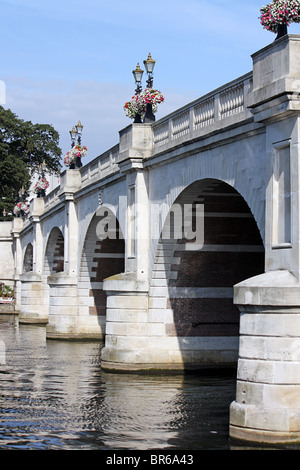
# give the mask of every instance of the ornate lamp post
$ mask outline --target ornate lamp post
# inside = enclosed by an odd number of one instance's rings
[[[45,177],[45,173],[47,165],[46,166],[45,159],[41,165],[39,165],[40,178],[44,178]]]
[[[46,196],[46,192],[43,186],[45,184],[49,185],[48,181],[46,184],[46,182],[45,174],[47,166],[44,159],[42,164],[39,165],[39,176],[37,184],[39,184],[39,189],[37,189],[37,196],[38,198],[42,198]]]
[[[142,89],[141,82],[144,71],[140,69],[140,66],[138,62],[136,69],[132,72],[137,86],[135,93],[137,95],[139,95],[141,93]],[[134,123],[142,123],[141,116],[139,113],[136,113]]]
[[[19,193],[19,201],[22,202],[23,202],[23,198],[25,191],[24,192],[24,187],[22,186],[21,190],[20,188],[18,195]]]
[[[78,125],[74,126],[70,132],[71,142],[72,149],[76,144],[76,138],[77,140],[78,145],[81,145],[81,139],[83,130],[83,126],[79,120]],[[76,159],[76,163],[77,164],[73,163],[70,165],[70,169],[75,169],[75,164],[77,168],[78,168],[82,167],[82,163],[80,158],[79,157]]]
[[[144,63],[148,77],[147,84],[147,88],[153,88],[153,72],[156,61],[153,60],[150,53],[149,52],[148,59],[144,61]],[[148,103],[146,109],[144,120],[145,123],[155,121],[155,117],[153,112],[152,105],[151,103]]]
[[[83,127],[80,121],[79,121],[77,125],[75,127],[74,125],[71,131],[70,130],[71,144],[73,148],[76,144],[76,138],[79,145],[81,145],[81,139],[83,128]]]
[[[124,108],[126,114],[129,118],[134,119],[134,123],[142,123],[142,116],[144,113],[143,123],[152,123],[155,119],[154,111],[156,112],[158,104],[164,102],[164,95],[158,90],[153,90],[153,73],[156,61],[152,59],[150,52],[147,59],[144,63],[148,77],[146,90],[143,93],[141,84],[144,71],[142,71],[138,62],[136,69],[132,72],[135,80],[136,86],[135,96],[129,101],[125,103]]]
[[[75,146],[76,142],[77,133],[74,125],[73,128],[69,133],[70,133],[71,141],[71,147],[73,148]]]
[[[156,61],[153,60],[150,53],[149,52],[148,59],[144,61],[145,68],[148,75],[147,86],[148,88],[152,88],[153,86],[153,72],[155,65]]]
[[[81,139],[83,128],[83,126],[80,121],[79,121],[76,127],[76,129],[78,137],[78,144],[81,145]]]

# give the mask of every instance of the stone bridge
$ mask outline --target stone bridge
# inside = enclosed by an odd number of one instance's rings
[[[258,442],[292,442],[300,440],[300,377],[299,186],[300,36],[288,35],[252,55],[253,71],[191,103],[166,117],[151,124],[132,124],[121,131],[118,144],[79,170],[67,170],[61,174],[60,185],[44,198],[32,200],[29,216],[14,219],[12,231],[14,260],[14,274],[20,323],[45,324],[47,339],[91,339],[103,341],[102,366],[106,371],[176,373],[195,369],[237,367],[236,401],[230,407],[230,435],[234,438]]]

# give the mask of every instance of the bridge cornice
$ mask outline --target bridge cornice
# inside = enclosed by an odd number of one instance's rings
[[[123,181],[127,178],[125,173],[121,173],[119,169],[118,170],[118,171],[102,180],[91,182],[90,184],[83,187],[75,193],[75,201],[79,201],[81,199],[85,197],[89,194],[102,190],[119,182]]]

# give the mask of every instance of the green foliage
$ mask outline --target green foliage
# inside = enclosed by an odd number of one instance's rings
[[[47,167],[47,171],[51,173],[59,174],[61,168],[60,159],[62,151],[58,146],[59,140],[59,134],[51,125],[45,124],[33,124],[29,121],[25,121],[19,118],[10,110],[6,110],[0,105],[0,218],[4,209],[8,212],[13,210],[14,205],[19,201],[18,191],[23,187],[25,190],[25,197],[30,186],[30,181],[33,174],[38,172],[41,164],[45,163]]]
[[[19,158],[13,155],[9,155],[5,156],[1,155],[0,166],[0,176],[1,186],[0,193],[1,197],[5,197],[10,200],[15,201],[18,196],[18,192],[20,188],[24,187],[28,188],[30,184],[30,175],[26,164]]]

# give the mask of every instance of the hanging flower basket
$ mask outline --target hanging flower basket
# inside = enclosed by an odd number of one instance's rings
[[[125,103],[124,107],[125,113],[129,118],[134,119],[136,115],[137,113],[138,115],[143,116],[144,115],[146,110],[146,106],[143,100],[141,100],[140,95],[137,95],[133,96],[131,101]]]
[[[142,99],[144,100],[146,104],[151,104],[155,106],[157,111],[157,105],[163,102],[164,102],[164,96],[160,91],[153,89],[146,88],[141,94]]]
[[[82,166],[81,159],[83,157],[87,154],[87,148],[86,146],[82,146],[78,144],[78,145],[74,146],[71,150],[67,152],[64,158],[64,165],[70,168],[74,170],[75,166],[80,167]]]
[[[21,217],[29,213],[30,207],[29,209],[29,204],[26,202],[22,202],[17,203],[13,210],[14,215],[18,217]]]
[[[14,299],[14,290],[8,286],[1,283],[0,288],[0,302],[1,304],[6,303],[12,303]]]
[[[158,104],[162,103],[165,99],[163,94],[157,90],[146,88],[141,94],[133,96],[131,101],[127,102],[124,106],[125,113],[129,118],[134,119],[137,113],[143,118],[146,112],[147,105],[151,104],[153,113],[157,112],[158,108]]]
[[[38,180],[38,181],[35,185],[33,191],[39,197],[44,197],[45,195],[45,190],[49,187],[49,183],[45,177],[42,178]]]
[[[300,23],[300,0],[274,0],[273,2],[265,6],[260,9],[261,14],[260,19],[261,24],[265,29],[274,33],[278,35],[278,29],[283,25],[287,27],[292,23]]]
[[[68,152],[67,152],[64,158],[64,162],[65,166],[70,167],[70,166],[73,162],[73,158],[71,154],[71,151],[70,151]]]

